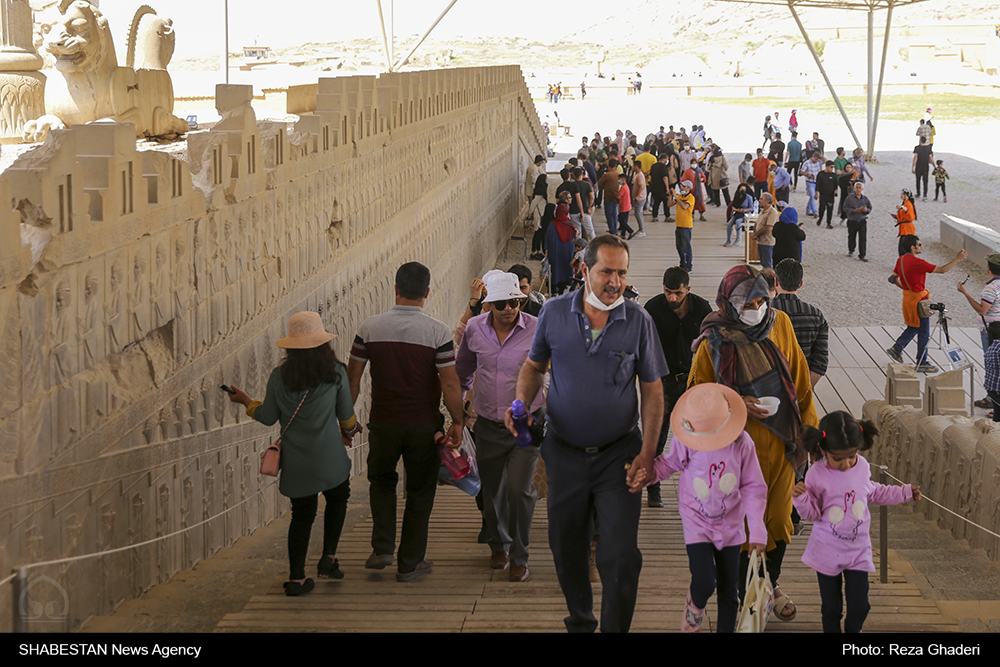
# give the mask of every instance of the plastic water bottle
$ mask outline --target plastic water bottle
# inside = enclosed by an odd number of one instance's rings
[[[759,201],[754,201],[754,207],[753,212],[754,216],[758,216],[759,214]]]
[[[438,431],[435,435],[435,441],[438,446],[438,453],[441,460],[455,480],[460,480],[469,474],[471,468],[468,460],[459,450],[448,447],[451,440],[442,433]]]
[[[527,419],[527,413],[524,403],[519,400],[514,400],[511,407],[514,424],[517,431],[516,444],[520,447],[529,446],[532,442],[532,436],[529,430]]]

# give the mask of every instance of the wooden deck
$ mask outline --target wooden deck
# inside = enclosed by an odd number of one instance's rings
[[[317,589],[303,598],[287,598],[277,580],[269,594],[252,597],[241,612],[227,615],[216,627],[216,632],[563,632],[566,609],[548,544],[546,502],[539,500],[533,522],[529,582],[518,585],[507,580],[507,572],[489,570],[489,548],[476,542],[480,525],[474,499],[451,487],[441,487],[431,519],[427,557],[434,562],[434,572],[409,583],[396,583],[393,567],[382,571],[364,570],[363,563],[370,552],[371,521],[362,522],[343,537],[338,555],[347,576],[342,581],[317,580]],[[638,598],[632,632],[676,632],[690,578],[676,498],[676,479],[664,484],[665,509],[643,508],[640,523],[640,546],[644,559]],[[870,593],[871,612],[865,626],[865,632],[957,632],[956,622],[942,616],[934,601],[924,600],[915,586],[893,567],[899,559],[890,551],[889,583],[881,585],[873,575]],[[798,605],[798,617],[786,624],[772,619],[766,632],[821,632],[820,601],[815,572],[800,562],[808,531],[794,539],[787,552],[781,579],[782,587]],[[705,631],[713,629],[716,613],[714,599],[708,603]],[[601,585],[594,570],[595,614],[599,617]]]
[[[338,555],[347,577],[340,581],[317,580],[317,590],[301,598],[285,598],[278,580],[268,594],[251,598],[241,612],[227,615],[216,628],[216,632],[563,632],[566,609],[548,544],[546,502],[540,499],[534,515],[530,562],[532,581],[522,584],[509,583],[506,572],[489,570],[489,548],[476,542],[481,520],[473,499],[450,487],[440,487],[431,520],[427,557],[434,562],[434,572],[408,584],[396,583],[392,567],[380,572],[362,568],[370,550],[371,520],[360,523],[344,535]],[[639,543],[644,559],[633,632],[677,632],[690,575],[676,504],[676,478],[664,484],[665,509],[642,508]],[[886,351],[902,328],[873,326],[832,329],[830,369],[815,389],[819,414],[843,408],[860,416],[864,401],[884,396]],[[943,616],[934,601],[926,600],[902,575],[907,568],[890,549],[889,583],[881,585],[873,574],[870,593],[871,610],[865,632],[958,632],[957,622]],[[786,624],[772,619],[766,632],[821,633],[819,595],[815,572],[800,562],[808,533],[795,537],[787,551],[781,579],[782,587],[798,605],[797,620]],[[708,211],[709,222],[695,225],[693,290],[712,302],[722,275],[743,257],[740,249],[722,247],[725,227],[715,210]],[[660,291],[663,271],[676,263],[672,223],[653,223],[646,218],[647,237],[633,240],[630,277],[644,301]],[[977,366],[978,378],[982,378],[982,354],[977,330],[955,330],[954,336]],[[704,628],[713,630],[716,612],[714,599],[709,604]],[[601,584],[594,570],[595,614],[599,617]],[[940,351],[931,351],[932,359],[945,369],[945,359]],[[878,548],[877,521],[872,542]],[[321,531],[322,521],[316,521],[314,532]],[[915,352],[915,342],[906,352]]]

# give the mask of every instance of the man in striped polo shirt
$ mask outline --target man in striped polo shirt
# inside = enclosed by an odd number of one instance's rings
[[[368,318],[361,326],[353,344],[347,371],[353,403],[357,403],[362,375],[367,364],[371,362],[372,403],[369,418],[369,452],[367,461],[373,524],[372,539],[373,552],[364,565],[370,569],[382,569],[392,564],[396,543],[396,488],[398,483],[397,464],[402,456],[406,475],[406,502],[397,558],[397,581],[410,581],[432,570],[432,562],[425,560],[429,518],[433,505],[440,463],[433,435],[444,426],[439,406],[442,393],[453,422],[447,434],[453,448],[461,444],[464,414],[451,331],[446,325],[424,314],[422,308],[429,293],[430,270],[420,263],[410,262],[400,267],[395,278],[395,305],[389,312]]]

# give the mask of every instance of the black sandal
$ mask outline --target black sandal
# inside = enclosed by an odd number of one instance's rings
[[[308,577],[302,584],[296,581],[288,581],[283,584],[286,596],[294,597],[306,594],[314,589],[314,580]]]

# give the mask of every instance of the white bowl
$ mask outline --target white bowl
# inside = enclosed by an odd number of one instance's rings
[[[778,410],[780,406],[781,400],[780,398],[772,396],[758,398],[758,407],[766,411],[768,416],[773,416]]]

